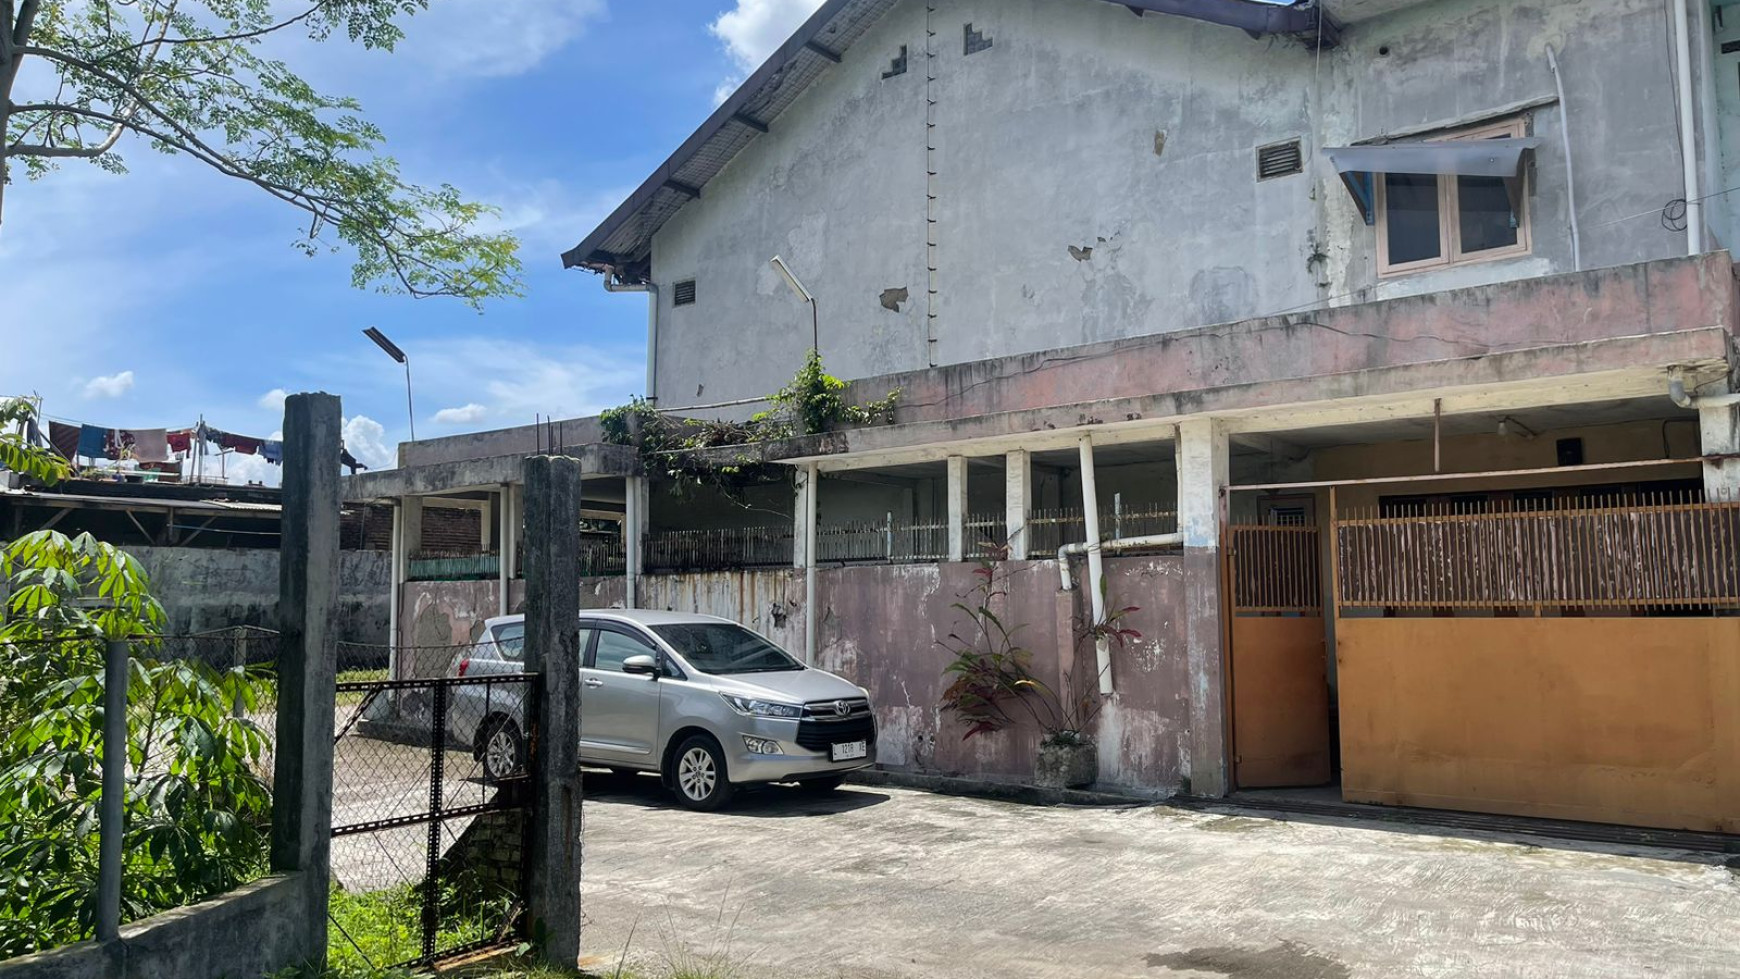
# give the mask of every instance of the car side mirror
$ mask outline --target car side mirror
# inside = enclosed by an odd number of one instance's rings
[[[629,674],[646,676],[656,679],[659,672],[655,657],[643,654],[627,657],[622,664],[622,672]]]

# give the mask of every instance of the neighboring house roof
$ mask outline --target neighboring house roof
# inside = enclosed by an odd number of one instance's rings
[[[613,272],[626,281],[646,280],[652,238],[657,231],[712,180],[755,138],[768,132],[772,123],[881,19],[900,0],[828,0],[675,151],[640,187],[578,245],[563,255],[564,267]],[[1103,0],[1125,6],[1138,15],[1148,12],[1177,15],[1243,29],[1253,34],[1296,34],[1332,47],[1339,35],[1333,22],[1310,0],[1284,5],[1258,0]]]

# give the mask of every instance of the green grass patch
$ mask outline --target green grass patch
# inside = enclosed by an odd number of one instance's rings
[[[338,683],[357,682],[375,682],[387,680],[387,669],[366,669],[340,671],[335,678]],[[360,703],[367,694],[361,691],[340,691],[337,695],[336,703],[341,706],[354,706]]]

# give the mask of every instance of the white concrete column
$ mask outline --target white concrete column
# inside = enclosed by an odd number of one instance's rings
[[[398,652],[402,644],[399,632],[401,625],[399,614],[404,601],[405,586],[408,580],[410,560],[421,549],[423,520],[423,501],[421,497],[407,496],[397,501],[394,518],[393,551],[393,613],[390,617],[393,649],[391,670],[397,671],[400,667]],[[399,678],[399,672],[389,672],[390,677]]]
[[[1228,436],[1219,423],[1210,417],[1182,422],[1178,427],[1178,444],[1176,453],[1178,522],[1186,547],[1218,548],[1222,489],[1228,484],[1230,458]]]
[[[524,502],[524,486],[520,483],[507,484],[507,491],[504,495],[503,506],[506,512],[506,529],[503,535],[503,548],[509,564],[509,580],[521,577],[522,572],[520,546],[523,540]]]
[[[649,524],[649,495],[648,480],[644,477],[626,477],[625,486],[625,516],[623,527],[626,563],[626,608],[639,608],[639,586],[642,573],[644,539],[647,533]]]
[[[1029,546],[1026,530],[1026,521],[1032,506],[1032,470],[1030,454],[1027,450],[1013,450],[1006,453],[1005,466],[1005,538],[1009,546],[1010,557],[1018,559],[1028,556]]]
[[[503,484],[499,493],[500,503],[494,510],[497,526],[496,540],[500,546],[498,554],[498,615],[507,615],[511,608],[509,591],[512,578],[511,562],[514,537],[511,525],[511,484]],[[483,524],[486,528],[491,525],[490,512],[486,509]]]
[[[493,551],[496,538],[496,529],[494,494],[485,494],[485,498],[482,502],[479,510],[480,516],[479,524],[480,528],[480,550],[485,553]]]
[[[1187,743],[1190,756],[1192,795],[1222,797],[1230,786],[1229,740],[1224,702],[1227,680],[1223,643],[1220,553],[1221,498],[1229,476],[1229,440],[1223,426],[1211,417],[1185,421],[1178,426],[1177,465],[1179,527],[1184,539],[1184,614],[1190,728]]]
[[[963,456],[949,456],[947,460],[947,486],[946,490],[948,561],[955,562],[966,560],[965,528],[967,505],[967,459]]]
[[[1725,406],[1699,408],[1702,453],[1706,456],[1716,456],[1740,453],[1740,409]],[[1740,500],[1740,457],[1703,463],[1703,476],[1705,499],[1712,502]]]
[[[812,467],[806,466],[794,470],[793,563],[793,567],[800,569],[807,567],[809,563],[807,548],[809,540],[810,488],[812,484]]]
[[[403,501],[395,499],[392,504],[391,534],[389,543],[390,563],[389,642],[388,679],[399,679],[398,664],[398,654],[400,645],[399,628],[399,614],[407,568],[404,561],[403,532],[404,512]]]

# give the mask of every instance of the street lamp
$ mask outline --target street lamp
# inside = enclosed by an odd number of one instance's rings
[[[410,441],[415,442],[414,411],[412,396],[411,374],[407,355],[377,328],[372,326],[362,331],[365,335],[397,363],[404,365],[406,374],[408,418],[410,425]]]
[[[771,260],[772,266],[778,271],[795,294],[803,301],[809,304],[812,311],[812,349],[819,353],[819,316],[816,299],[801,283],[780,256],[776,255]]]

